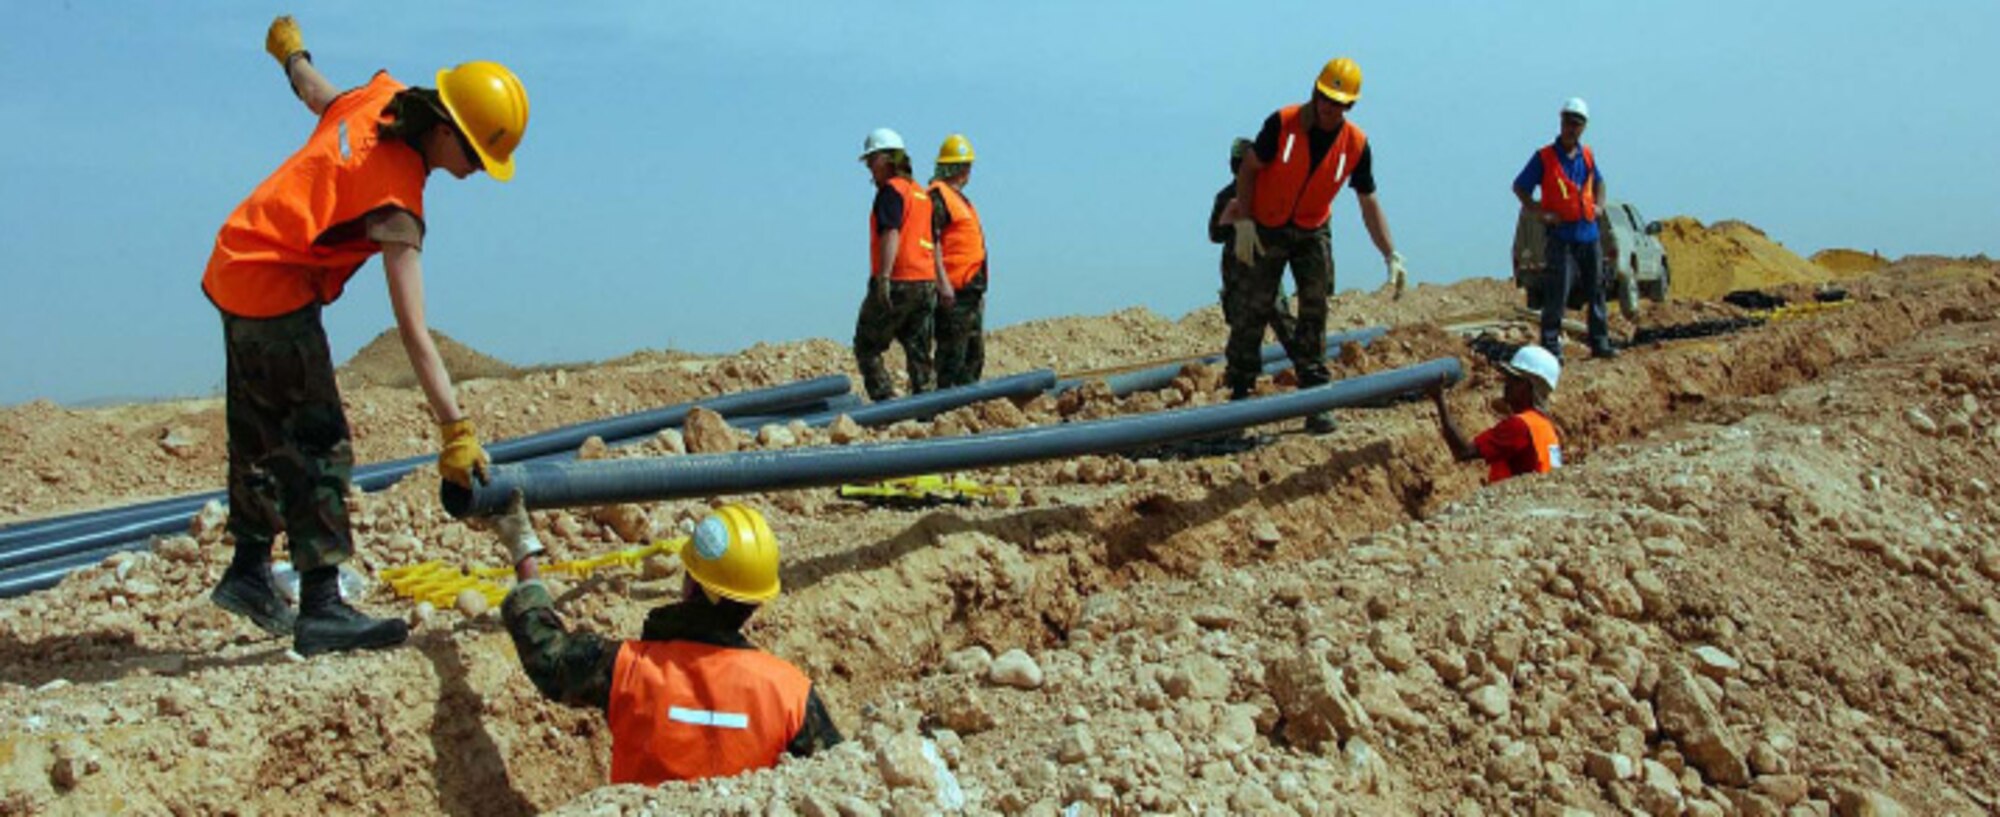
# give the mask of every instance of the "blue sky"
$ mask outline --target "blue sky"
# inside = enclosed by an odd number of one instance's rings
[[[1655,217],[1744,218],[1802,253],[1834,245],[1901,253],[1994,254],[2000,231],[2000,123],[1989,84],[2000,72],[2000,4],[1988,2],[1556,2],[1294,3],[1024,2],[998,4],[383,3],[19,3],[0,32],[0,336],[0,402],[213,394],[223,370],[218,318],[197,287],[217,227],[237,202],[304,139],[312,124],[261,47],[272,14],[294,12],[323,71],[344,88],[382,67],[417,85],[462,59],[500,59],[522,76],[534,108],[513,184],[435,174],[428,195],[427,285],[432,326],[516,364],[592,359],[669,346],[708,353],[815,336],[848,339],[863,290],[869,184],[855,154],[870,128],[894,126],[910,141],[922,177],[947,133],[966,132],[981,157],[969,191],[985,219],[994,261],[988,325],[1141,305],[1175,316],[1214,299],[1216,254],[1201,224],[1226,172],[1226,146],[1280,106],[1302,100],[1321,63],[1352,55],[1365,70],[1364,99],[1351,117],[1370,133],[1385,212],[1417,282],[1502,274],[1515,205],[1506,187],[1534,148],[1552,136],[1562,99],[1586,96],[1595,114],[1590,134],[1613,193]],[[392,323],[378,263],[369,264],[326,318],[340,360]],[[1349,196],[1333,216],[1340,288],[1373,287],[1384,275]]]

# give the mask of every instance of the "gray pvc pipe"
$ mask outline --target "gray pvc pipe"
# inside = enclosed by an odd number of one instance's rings
[[[886,425],[905,420],[926,419],[953,409],[994,399],[1032,397],[1044,393],[1056,384],[1056,374],[1051,370],[1043,369],[956,387],[896,398],[856,408],[828,410],[796,418],[777,417],[754,417],[730,420],[734,426],[753,429],[765,424],[786,424],[795,419],[805,422],[809,427],[823,427],[832,423],[843,414],[862,426]]]
[[[1348,406],[1461,378],[1462,371],[1457,358],[1442,358],[1414,366],[1362,376],[1290,393],[1203,407],[959,437],[850,446],[566,463],[538,463],[494,467],[490,481],[468,490],[446,482],[441,486],[442,505],[455,517],[494,515],[503,510],[513,492],[521,490],[528,508],[577,507],[837,485],[842,483],[1003,466],[1015,463],[1121,451],[1206,436]]]
[[[1152,391],[1167,388],[1189,363],[1209,365],[1225,362],[1225,354],[1215,354],[1102,378],[1115,396],[1124,397],[1141,391]],[[1346,342],[1354,342],[1366,345],[1387,333],[1387,327],[1377,326],[1326,335],[1326,349],[1336,351]],[[1289,360],[1282,344],[1270,344],[1260,348],[1260,358],[1269,372],[1270,363]],[[1088,379],[1072,378],[1056,383],[1055,392],[1060,393],[1083,385]]]

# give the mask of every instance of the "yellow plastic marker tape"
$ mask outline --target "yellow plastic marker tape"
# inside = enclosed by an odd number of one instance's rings
[[[930,503],[951,503],[968,504],[1001,496],[1015,497],[1019,492],[1011,486],[987,486],[969,479],[943,475],[925,475],[873,483],[841,485],[838,496],[847,499],[893,503],[925,504]]]
[[[377,573],[398,596],[428,603],[440,609],[454,605],[459,594],[468,588],[479,592],[491,604],[499,604],[509,591],[494,580],[513,575],[513,567],[455,567],[440,561],[430,561],[415,565],[387,568]],[[571,575],[579,579],[587,578],[599,569],[613,566],[634,567],[651,555],[676,555],[687,541],[685,536],[581,559],[553,563],[540,567],[541,572]]]
[[[1852,306],[1856,301],[1849,299],[1839,301],[1790,304],[1769,310],[1761,310],[1748,313],[1749,317],[1770,322],[1777,322],[1811,316]]]

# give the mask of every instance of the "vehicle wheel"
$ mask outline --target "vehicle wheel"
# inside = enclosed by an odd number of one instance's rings
[[[1662,256],[1660,278],[1650,286],[1650,291],[1646,293],[1650,299],[1656,303],[1665,303],[1669,299],[1671,288],[1670,266],[1666,258]]]
[[[1627,320],[1637,320],[1639,311],[1639,297],[1638,286],[1632,270],[1636,268],[1636,258],[1634,265],[1631,269],[1620,270],[1615,277],[1618,287],[1617,295],[1620,307]]]

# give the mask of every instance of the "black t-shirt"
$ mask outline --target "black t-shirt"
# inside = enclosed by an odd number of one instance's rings
[[[1208,223],[1208,235],[1211,242],[1220,244],[1228,241],[1233,237],[1234,229],[1231,225],[1222,225],[1217,223],[1224,208],[1236,195],[1236,183],[1232,181],[1220,190],[1216,195]]]
[[[1260,162],[1268,165],[1276,161],[1280,147],[1281,118],[1275,111],[1265,122],[1254,143],[1254,149]],[[1372,143],[1365,146],[1348,180],[1348,186],[1359,194],[1373,194],[1378,189],[1372,174]],[[1316,170],[1339,136],[1339,130],[1329,131],[1308,127],[1310,158],[1308,174]]]
[[[902,195],[890,184],[878,185],[878,192],[873,203],[872,209],[875,220],[875,233],[880,234],[890,230],[902,229],[904,220],[904,201]]]

